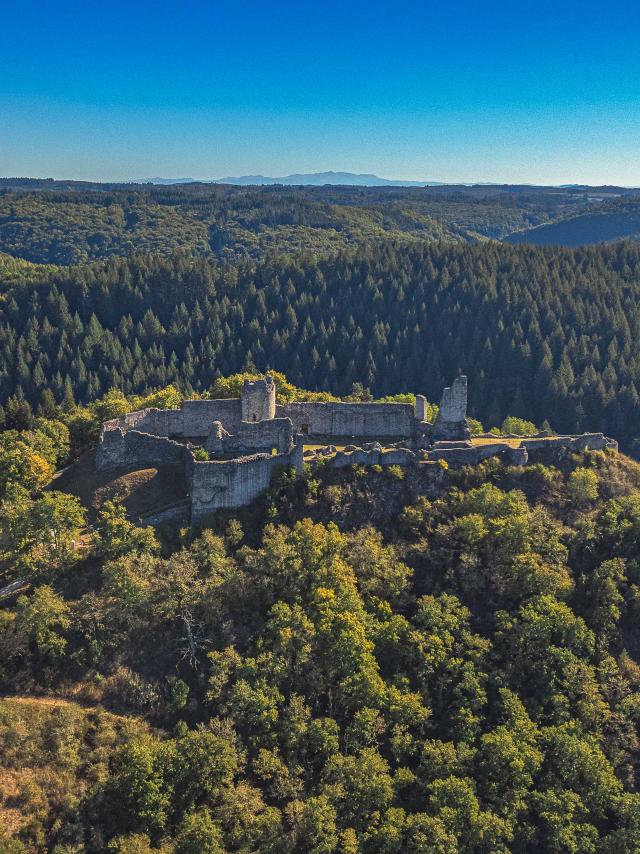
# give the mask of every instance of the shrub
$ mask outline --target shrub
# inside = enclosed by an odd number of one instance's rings
[[[400,465],[394,464],[386,468],[387,475],[393,479],[400,480],[404,480],[405,473],[403,469]]]

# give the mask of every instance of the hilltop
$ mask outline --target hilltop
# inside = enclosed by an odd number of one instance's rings
[[[57,507],[55,539],[34,537],[47,506],[36,488],[31,496],[5,481],[2,514],[3,571],[17,563],[7,554],[17,519],[29,520],[32,551],[14,537],[17,557],[31,568],[20,597],[5,599],[0,614],[1,843],[15,853],[65,846],[91,850],[262,851],[296,854],[312,839],[338,854],[343,839],[365,852],[420,850],[435,839],[446,854],[560,849],[567,838],[579,841],[574,848],[631,853],[639,837],[637,707],[640,699],[637,552],[640,529],[640,467],[622,456],[604,452],[574,454],[564,449],[524,468],[493,459],[473,467],[435,466],[420,491],[398,467],[319,467],[294,480],[286,470],[250,507],[219,513],[205,531],[173,531],[161,540],[107,500],[97,504],[90,531],[57,489],[71,485],[66,472],[47,494]],[[65,439],[51,420],[20,434],[25,444],[44,428]],[[60,413],[75,434],[89,412]],[[95,412],[117,406],[112,394]]]

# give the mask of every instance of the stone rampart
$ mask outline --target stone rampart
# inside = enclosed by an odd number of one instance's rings
[[[201,400],[183,400],[183,429],[182,436],[190,438],[204,438],[208,436],[212,425],[214,421],[220,421],[224,429],[232,433],[236,432],[241,421],[242,411],[240,398],[231,399]]]
[[[233,435],[229,437],[226,444],[243,452],[271,452],[274,448],[280,453],[289,453],[294,443],[294,432],[291,418],[274,418],[273,419],[255,422],[242,421]]]
[[[179,436],[189,438],[203,438],[208,436],[213,422],[219,420],[227,431],[234,432],[241,422],[241,402],[239,397],[234,399],[200,400],[184,400],[181,409],[171,410],[164,410],[152,408],[133,412],[105,422],[102,429],[106,432],[119,429],[123,431],[136,430],[158,436]]]
[[[120,429],[124,432],[134,430],[158,436],[183,435],[183,409],[171,409],[163,410],[155,408],[149,408],[128,413],[116,419],[106,421],[103,426],[104,431]]]
[[[133,469],[137,467],[153,466],[185,461],[188,456],[192,456],[186,446],[165,437],[161,437],[135,430],[122,431],[121,429],[103,431],[96,453],[96,468],[102,471],[123,468]]]
[[[618,450],[618,443],[613,439],[608,438],[601,433],[586,433],[575,436],[561,436],[537,439],[530,438],[522,440],[521,445],[529,451],[535,451],[543,449],[566,448],[578,452],[587,450],[594,451],[607,449]]]
[[[376,465],[387,466],[394,465],[407,466],[417,461],[416,454],[409,449],[403,448],[384,451],[374,450],[367,450],[359,448],[352,451],[339,451],[327,460],[326,465],[332,468],[341,468],[353,465],[360,465],[369,466]]]
[[[247,505],[269,486],[273,473],[276,469],[292,466],[300,472],[302,465],[302,444],[294,446],[290,454],[257,454],[224,461],[198,461],[191,457],[187,464],[187,477],[189,485],[191,501],[191,524],[197,524],[210,514],[221,508],[232,508]]]
[[[525,465],[528,460],[527,449],[523,447],[515,448],[505,443],[498,442],[481,445],[473,445],[469,443],[457,442],[439,442],[428,452],[427,457],[429,461],[435,461],[442,460],[453,466],[476,465],[484,460],[494,456],[501,456],[509,463],[513,465]]]
[[[277,416],[291,418],[295,431],[313,436],[332,437],[385,437],[410,438],[413,434],[415,416],[412,404],[396,403],[347,403],[325,402],[295,402],[275,407]]]

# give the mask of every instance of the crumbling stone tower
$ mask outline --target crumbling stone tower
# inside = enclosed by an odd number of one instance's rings
[[[450,387],[444,388],[439,411],[431,431],[431,440],[467,440],[470,436],[470,431],[466,420],[467,406],[467,377],[463,375],[457,377]]]
[[[244,382],[241,394],[241,409],[243,421],[255,422],[274,419],[276,414],[276,392],[274,378],[268,374],[264,379]]]

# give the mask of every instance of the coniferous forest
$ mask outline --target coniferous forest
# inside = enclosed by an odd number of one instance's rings
[[[206,393],[217,378],[245,369],[282,371],[298,386],[345,395],[357,381],[377,396],[418,391],[436,403],[443,386],[461,370],[470,377],[470,413],[488,426],[498,425],[508,413],[542,423],[546,418],[557,431],[601,430],[618,439],[626,450],[637,454],[640,431],[640,248],[634,243],[572,249],[461,243],[385,241],[325,258],[284,258],[236,265],[180,254],[167,257],[138,255],[67,268],[53,268],[26,282],[14,277],[6,282],[0,310],[0,399],[23,397],[36,409],[47,388],[59,404],[66,394],[85,404],[115,387],[127,393],[144,393],[171,383],[188,393]]]
[[[128,188],[7,180],[0,200],[0,852],[10,854],[511,854],[632,854],[640,849],[640,468],[640,246],[634,239],[573,248],[499,242],[514,232],[578,220],[634,204],[633,199],[601,201],[607,190],[547,192],[542,188]],[[179,407],[182,396],[236,396],[244,377],[276,371],[280,399],[345,397],[361,400],[425,393],[432,404],[460,370],[469,376],[470,416],[503,432],[600,430],[619,440],[622,454],[547,449],[523,468],[494,458],[475,466],[305,466],[302,474],[280,470],[267,491],[246,508],[220,511],[201,528],[146,524],[148,513],[184,499],[186,484],[174,466],[100,474],[93,463],[100,422],[139,407]]]

